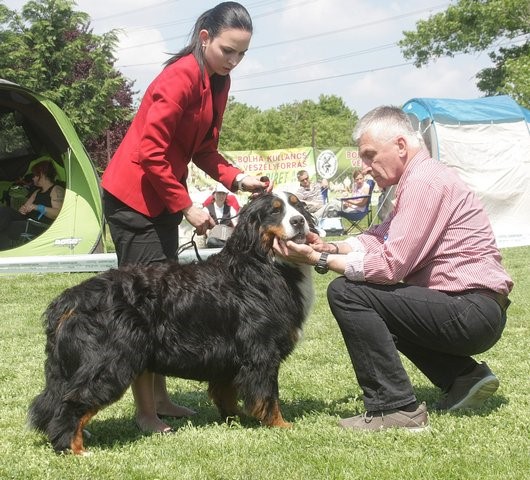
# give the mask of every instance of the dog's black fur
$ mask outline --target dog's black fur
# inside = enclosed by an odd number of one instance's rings
[[[276,260],[272,248],[274,236],[303,243],[312,221],[293,194],[264,194],[242,208],[237,227],[222,251],[197,264],[181,265],[174,263],[113,269],[89,279],[65,291],[51,302],[45,313],[46,344],[45,389],[33,400],[28,417],[30,426],[47,434],[56,452],[70,450],[78,455],[84,453],[82,433],[84,426],[99,410],[119,399],[137,376],[145,370],[161,374],[209,382],[209,394],[223,417],[241,414],[236,402],[242,398],[247,413],[269,426],[290,426],[283,419],[279,408],[278,375],[280,364],[293,350],[312,302],[311,268]]]

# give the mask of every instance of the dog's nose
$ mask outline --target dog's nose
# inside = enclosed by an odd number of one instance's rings
[[[295,216],[291,217],[290,222],[290,224],[294,227],[300,227],[304,225],[305,220],[303,216],[301,215],[297,215],[299,216]]]

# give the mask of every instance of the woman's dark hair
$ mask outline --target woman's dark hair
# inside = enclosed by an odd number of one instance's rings
[[[189,44],[177,53],[172,56],[165,64],[166,66],[170,65],[179,59],[191,53],[195,56],[199,65],[202,74],[204,74],[204,59],[202,43],[199,37],[200,30],[206,30],[211,39],[216,38],[223,30],[230,29],[238,29],[246,31],[252,34],[253,29],[251,17],[245,7],[236,2],[222,2],[213,8],[204,12],[197,20],[192,31]]]
[[[352,172],[352,178],[354,179],[360,174],[362,174],[364,176],[363,172],[361,168],[354,168]]]
[[[49,180],[54,181],[57,175],[56,169],[51,161],[45,161],[47,160],[36,163],[31,170],[34,175],[45,175]]]

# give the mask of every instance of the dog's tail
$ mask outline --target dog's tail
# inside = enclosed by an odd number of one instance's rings
[[[56,410],[61,404],[61,398],[62,396],[60,392],[47,384],[43,391],[32,401],[28,413],[28,427],[40,431],[44,433],[48,433],[50,423],[55,415],[56,414]]]
[[[63,374],[63,370],[57,357],[57,348],[58,340],[61,335],[61,326],[73,313],[77,304],[76,297],[68,289],[51,302],[43,316],[46,333],[45,386],[43,391],[33,400],[29,408],[27,420],[29,428],[48,433],[50,422],[57,413],[57,409],[61,408],[65,396],[68,383]]]

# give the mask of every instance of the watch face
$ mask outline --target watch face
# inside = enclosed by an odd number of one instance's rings
[[[324,274],[328,272],[329,268],[327,264],[327,260],[328,254],[325,252],[322,254],[314,268],[317,273]]]
[[[315,271],[318,273],[323,274],[327,273],[329,270],[327,266],[316,265],[315,267]]]

